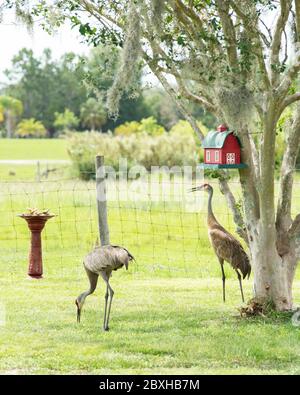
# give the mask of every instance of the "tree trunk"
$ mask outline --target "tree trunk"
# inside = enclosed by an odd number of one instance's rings
[[[259,182],[253,172],[254,168],[251,153],[251,146],[247,138],[247,133],[240,133],[242,138],[242,159],[249,165],[248,170],[240,170],[240,179],[243,192],[245,217],[251,258],[251,262],[254,275],[254,298],[263,303],[271,303],[276,310],[281,311],[291,310],[293,305],[292,294],[292,285],[297,261],[294,243],[288,239],[287,228],[278,227],[275,221],[276,215],[275,211],[274,174],[275,170],[274,165],[276,126],[277,113],[275,104],[270,99],[270,104],[263,120],[263,126],[264,138],[259,166]],[[241,132],[248,129],[244,127],[240,127]]]
[[[291,310],[293,306],[292,290],[292,286],[294,278],[297,261],[295,249],[292,245],[290,248],[290,252],[281,257],[278,254],[275,242],[271,246],[271,241],[268,236],[268,230],[261,229],[255,241],[250,244],[252,261],[252,265],[254,276],[254,298],[263,303],[270,302],[272,303],[276,310],[281,311]],[[259,234],[265,234],[266,236],[259,237]]]
[[[7,134],[7,138],[12,138],[13,136],[13,119],[11,114],[8,110],[6,113],[6,126]]]

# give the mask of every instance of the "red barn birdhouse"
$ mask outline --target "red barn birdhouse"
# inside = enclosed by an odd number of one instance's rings
[[[218,126],[217,131],[210,131],[205,138],[203,142],[204,154],[204,161],[203,168],[244,168],[248,166],[241,163],[241,145],[238,137],[234,135],[233,131],[230,131],[226,125],[222,124]]]

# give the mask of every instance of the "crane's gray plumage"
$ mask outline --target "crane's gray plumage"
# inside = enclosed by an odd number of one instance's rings
[[[103,328],[105,331],[109,330],[108,326],[112,301],[114,293],[109,283],[112,271],[117,270],[125,266],[127,271],[129,262],[134,259],[133,255],[128,250],[123,247],[113,245],[97,246],[84,258],[83,264],[90,282],[90,288],[79,295],[75,302],[77,306],[77,321],[80,322],[81,311],[86,297],[94,292],[97,286],[98,278],[100,274],[107,286],[105,297],[105,308]],[[107,305],[109,295],[110,297],[109,305]]]
[[[85,258],[84,261],[84,267],[94,273],[99,275],[102,271],[111,273],[112,270],[117,270],[124,266],[128,269],[128,264],[130,260],[134,259],[132,255],[123,247],[110,245],[99,247],[94,248]]]
[[[251,268],[249,258],[239,241],[232,235],[218,222],[213,213],[212,204],[213,188],[208,184],[204,184],[200,186],[192,188],[191,191],[205,191],[209,193],[207,222],[208,226],[208,233],[211,244],[217,256],[221,266],[223,286],[223,299],[225,302],[225,284],[224,261],[228,262],[236,272],[238,277],[243,302],[244,302],[244,298],[242,286],[241,273],[244,279],[250,276]]]

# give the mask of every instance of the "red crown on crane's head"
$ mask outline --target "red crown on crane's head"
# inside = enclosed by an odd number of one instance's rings
[[[221,124],[217,127],[217,131],[222,132],[229,130],[228,129],[227,125],[225,124]]]

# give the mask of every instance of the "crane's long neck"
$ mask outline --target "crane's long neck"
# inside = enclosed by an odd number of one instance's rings
[[[207,220],[208,224],[218,223],[218,222],[215,217],[212,208],[212,204],[213,190],[212,188],[209,192],[208,203],[208,211]]]
[[[82,305],[83,305],[86,298],[88,296],[94,292],[96,288],[98,279],[98,275],[96,275],[92,273],[87,271],[90,283],[90,288],[86,291],[80,294],[77,299],[81,304]]]
[[[93,293],[93,292],[90,291],[92,290],[87,290],[89,291],[86,291],[79,295],[78,300],[83,304],[84,304],[86,297]]]

